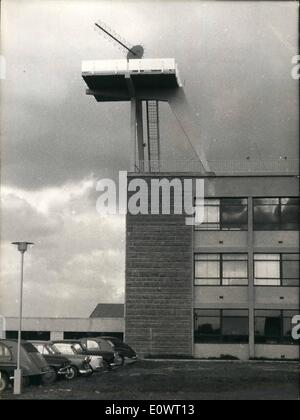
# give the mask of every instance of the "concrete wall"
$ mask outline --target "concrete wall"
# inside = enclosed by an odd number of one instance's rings
[[[255,348],[255,356],[256,358],[279,359],[298,359],[299,361],[299,346],[295,345],[256,345]]]
[[[253,196],[262,197],[281,196],[286,197],[295,195],[297,197],[299,190],[299,180],[297,176],[253,176],[231,176],[206,178],[205,183],[205,195],[208,197],[242,197]]]
[[[214,308],[216,308],[216,304],[220,305],[225,309],[228,304],[231,309],[234,305],[240,309],[248,307],[248,287],[246,286],[195,286],[194,293],[194,308],[203,308],[213,305]]]
[[[124,318],[24,318],[22,322],[22,331],[47,331],[61,333],[66,331],[79,332],[124,332]],[[6,318],[6,331],[18,331],[18,318]]]
[[[215,357],[216,358],[220,358],[225,355],[228,355],[236,357],[241,360],[249,360],[249,349],[247,344],[194,344],[194,357],[197,358],[203,358],[203,359]],[[299,347],[295,345],[255,345],[255,358],[274,359],[299,359]]]
[[[247,344],[194,344],[194,358],[204,358],[202,359],[210,358],[220,358],[225,355],[229,355],[237,358],[241,360],[249,360],[249,350]]]
[[[267,251],[270,247],[277,248],[276,252],[285,252],[287,247],[295,248],[299,248],[299,232],[293,231],[254,231],[253,237],[255,250],[262,252],[269,252]],[[258,248],[264,248],[261,250]]]
[[[288,308],[288,304],[291,309],[295,309],[299,308],[299,288],[295,287],[270,287],[256,286],[254,290],[255,294],[255,303],[256,307],[261,309],[272,306],[276,306],[281,305],[282,309]]]
[[[228,247],[235,248],[239,249],[239,253],[243,251],[243,249],[247,252],[247,231],[205,231],[197,230],[194,234],[194,244],[195,252],[197,252],[197,249],[201,248],[201,252],[203,252],[203,247],[207,248],[207,252],[213,252],[210,248],[220,247],[224,248]]]
[[[60,331],[59,332],[55,331],[51,331],[50,334],[50,340],[63,340],[64,338],[64,332]]]

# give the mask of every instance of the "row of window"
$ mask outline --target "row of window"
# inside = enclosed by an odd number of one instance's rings
[[[77,331],[77,332],[66,331],[63,335],[64,339],[79,339],[87,337],[111,336],[117,337],[123,340],[123,333],[107,332],[81,332]],[[29,341],[34,340],[49,341],[51,335],[50,331],[22,331],[21,336],[23,340],[27,340]],[[18,331],[6,331],[6,339],[18,339]]]
[[[245,198],[207,198],[202,202],[196,199],[196,206],[204,205],[204,222],[194,227],[198,230],[248,230],[248,200]],[[266,231],[281,230],[299,230],[299,197],[288,198],[279,197],[281,198],[253,198],[253,229]]]
[[[194,312],[194,343],[248,343],[249,339],[249,325],[248,310],[232,310],[196,309]],[[292,318],[296,315],[298,311],[284,310],[255,310],[255,344],[298,344],[292,337],[291,332],[293,327]]]
[[[194,254],[194,277],[195,285],[218,286],[248,286],[248,255],[245,253],[212,253],[208,254]],[[278,253],[276,254],[254,254],[254,284],[258,286],[299,286],[299,254],[291,253]]]

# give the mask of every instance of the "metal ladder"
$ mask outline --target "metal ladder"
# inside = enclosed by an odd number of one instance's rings
[[[148,152],[149,172],[160,172],[160,146],[159,123],[159,109],[157,100],[147,100],[146,103],[147,127],[148,147]]]

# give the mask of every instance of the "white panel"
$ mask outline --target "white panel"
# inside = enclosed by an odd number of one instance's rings
[[[247,344],[194,344],[194,358],[209,358],[213,357],[220,358],[221,356],[228,355],[235,357],[241,360],[249,360],[249,352]]]
[[[279,359],[299,359],[299,347],[296,345],[255,345],[255,356],[256,358]]]

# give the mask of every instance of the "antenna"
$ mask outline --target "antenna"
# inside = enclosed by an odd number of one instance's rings
[[[136,45],[132,46],[124,39],[113,30],[107,25],[103,22],[96,22],[94,25],[104,33],[106,37],[109,37],[116,42],[122,47],[128,51],[127,55],[127,59],[141,59],[143,56],[144,50],[142,46],[140,45]]]

